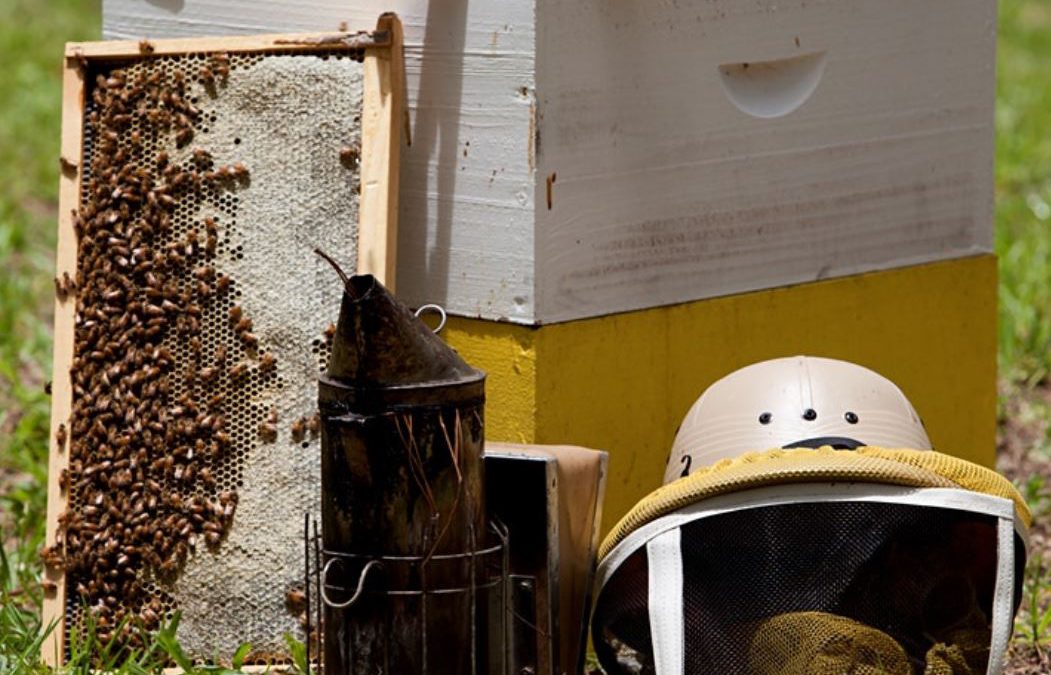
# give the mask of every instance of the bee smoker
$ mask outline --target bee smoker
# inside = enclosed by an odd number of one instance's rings
[[[319,382],[322,460],[322,549],[323,659],[325,673],[466,674],[486,671],[482,634],[491,600],[480,597],[481,589],[500,587],[501,546],[485,548],[487,534],[483,488],[483,435],[484,373],[474,369],[370,275],[344,277],[345,288],[327,370]]]

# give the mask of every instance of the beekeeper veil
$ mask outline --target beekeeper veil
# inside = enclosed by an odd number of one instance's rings
[[[854,364],[820,358],[794,357],[758,363],[731,374],[710,387],[688,413],[675,439],[663,486],[642,500],[614,527],[601,548],[592,638],[606,673],[653,673],[657,675],[843,675],[974,675],[1000,672],[1020,594],[1030,513],[1014,486],[991,470],[933,450],[919,417],[902,392],[886,378]]]

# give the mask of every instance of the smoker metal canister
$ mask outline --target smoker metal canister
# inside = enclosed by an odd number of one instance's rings
[[[345,290],[326,374],[319,379],[319,400],[322,422],[322,538],[325,551],[340,558],[325,580],[348,597],[357,585],[368,561],[383,558],[378,573],[368,575],[361,598],[348,608],[324,607],[324,663],[326,673],[462,674],[472,672],[475,624],[473,557],[464,555],[481,547],[486,529],[482,473],[484,373],[472,368],[369,274],[345,279]],[[437,595],[421,595],[423,589],[443,591]]]

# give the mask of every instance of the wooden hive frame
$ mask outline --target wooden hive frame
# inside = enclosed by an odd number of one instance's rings
[[[85,67],[94,62],[109,64],[157,56],[173,56],[204,52],[304,54],[342,49],[364,50],[358,242],[358,271],[375,274],[389,288],[394,286],[399,159],[405,95],[402,25],[396,14],[382,14],[373,32],[269,35],[157,40],[144,44],[133,41],[68,43],[65,50],[61,148],[62,172],[60,180],[56,275],[76,277],[78,252],[73,213],[80,207],[83,176],[84,125],[86,94]],[[55,298],[52,407],[49,458],[46,546],[62,546],[59,517],[67,508],[67,499],[59,483],[59,477],[68,464],[68,441],[61,447],[57,441],[60,425],[69,426],[73,397],[70,369],[74,358],[75,299]],[[54,626],[41,648],[44,662],[53,666],[60,664],[65,652],[66,573],[60,568],[46,567],[43,625]]]

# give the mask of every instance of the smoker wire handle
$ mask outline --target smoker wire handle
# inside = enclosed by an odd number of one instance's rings
[[[433,333],[437,334],[441,332],[447,323],[447,314],[444,308],[437,304],[430,303],[420,306],[414,313],[417,318],[418,318],[425,313],[430,312],[437,313],[440,317],[438,326],[433,329]]]
[[[326,592],[327,580],[327,575],[331,564],[340,559],[336,558],[331,558],[325,565],[322,572],[322,577],[319,590],[324,603],[330,607],[336,609],[343,609],[349,607],[358,601],[363,592],[366,578],[370,570],[374,567],[382,567],[382,563],[377,560],[369,561],[363,568],[360,575],[355,592],[349,599],[342,603],[336,603],[330,600]]]

